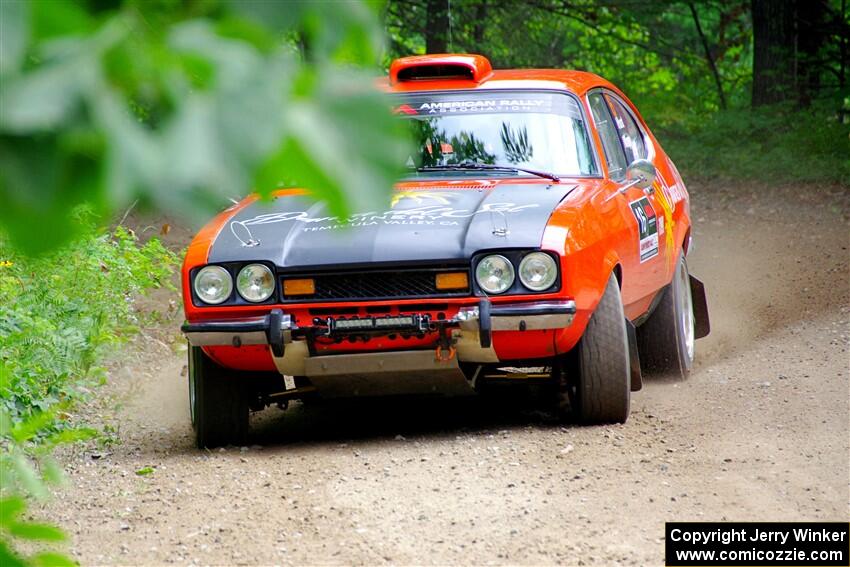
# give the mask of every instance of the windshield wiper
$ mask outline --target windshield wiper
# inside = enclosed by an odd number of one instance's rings
[[[487,164],[476,162],[462,162],[457,164],[447,164],[417,167],[416,172],[423,172],[453,170],[494,170],[522,172],[544,178],[550,179],[557,182],[561,178],[555,174],[547,172],[524,168],[511,165]]]

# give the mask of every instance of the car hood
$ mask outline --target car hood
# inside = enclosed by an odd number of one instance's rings
[[[214,263],[237,261],[268,261],[281,268],[299,269],[312,267],[388,263],[450,262],[468,259],[479,250],[511,248],[535,248],[540,246],[544,229],[553,210],[576,186],[564,184],[515,183],[463,187],[406,186],[393,192],[389,205],[385,209],[355,213],[346,220],[330,215],[325,205],[297,195],[277,196],[272,203],[257,201],[240,210],[231,218],[211,246],[208,261]]]

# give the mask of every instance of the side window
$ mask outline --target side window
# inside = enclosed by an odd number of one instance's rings
[[[627,164],[623,149],[618,140],[618,133],[602,95],[598,93],[591,93],[588,100],[596,127],[601,139],[610,176],[613,180],[620,180],[624,178]]]
[[[614,123],[616,127],[625,152],[627,164],[637,159],[643,159],[648,155],[643,136],[632,115],[620,101],[606,94],[605,96],[610,108]]]

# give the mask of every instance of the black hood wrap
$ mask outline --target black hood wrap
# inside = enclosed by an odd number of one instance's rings
[[[426,188],[393,192],[391,206],[385,210],[358,213],[344,220],[328,215],[325,206],[297,196],[278,197],[271,203],[256,202],[237,213],[225,226],[212,245],[209,255],[209,263],[241,261],[267,261],[285,269],[346,265],[352,267],[375,263],[428,263],[466,260],[482,249],[535,248],[540,246],[544,229],[554,208],[574,189],[574,185],[513,184],[481,189]]]

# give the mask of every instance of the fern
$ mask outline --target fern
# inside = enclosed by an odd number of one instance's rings
[[[91,435],[90,431],[69,420],[58,419],[57,415],[85,397],[90,380],[104,376],[100,362],[108,351],[127,339],[129,333],[140,325],[132,299],[148,290],[168,284],[177,262],[176,256],[155,239],[141,244],[132,232],[120,226],[109,233],[98,230],[90,213],[82,209],[74,213],[79,223],[86,227],[85,236],[63,249],[46,257],[30,258],[19,255],[0,235],[0,509],[0,564],[73,564],[66,557],[50,552],[27,558],[16,552],[12,544],[13,537],[26,537],[47,542],[59,539],[62,533],[54,528],[21,520],[28,498],[45,494],[44,483],[56,478],[58,469],[48,456],[55,445],[75,441]]]

